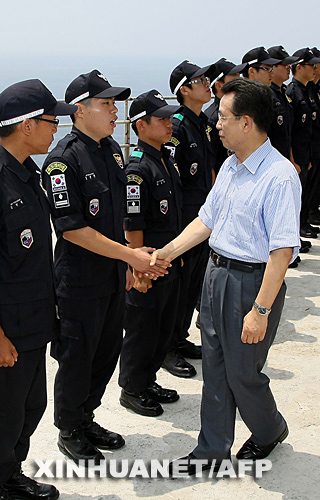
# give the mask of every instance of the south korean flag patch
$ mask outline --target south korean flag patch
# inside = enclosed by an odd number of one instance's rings
[[[138,185],[129,185],[125,188],[127,188],[127,198],[128,200],[133,199],[140,199],[140,186]]]
[[[89,203],[89,213],[94,216],[96,216],[99,211],[99,199],[92,199]]]
[[[31,229],[26,229],[21,232],[20,237],[21,242],[22,246],[26,248],[30,248],[34,240],[33,241],[33,237]]]
[[[53,175],[50,177],[51,179],[52,192],[55,193],[55,192],[64,191],[67,189],[66,183],[65,174],[59,174],[57,175]]]

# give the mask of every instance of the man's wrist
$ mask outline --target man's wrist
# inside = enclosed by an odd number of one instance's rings
[[[271,310],[271,308],[269,309],[266,307],[257,303],[258,302],[254,301],[253,306],[253,308],[257,311],[259,315],[264,316],[268,316],[270,314]]]

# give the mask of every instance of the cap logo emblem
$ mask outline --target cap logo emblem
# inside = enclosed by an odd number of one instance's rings
[[[106,82],[108,82],[107,78],[102,74],[97,74],[97,78],[98,77],[105,81]]]
[[[163,96],[159,93],[153,96],[155,97],[163,101],[164,101],[164,100]]]
[[[189,61],[186,62],[189,64],[195,65],[193,62]]]

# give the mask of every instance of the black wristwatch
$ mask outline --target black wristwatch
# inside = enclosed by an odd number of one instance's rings
[[[256,301],[254,301],[253,306],[257,311],[260,315],[264,316],[268,316],[270,314],[271,310],[272,309],[268,309],[264,306],[259,305]]]

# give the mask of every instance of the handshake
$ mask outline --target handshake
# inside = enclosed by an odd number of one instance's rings
[[[134,258],[130,260],[129,264],[133,267],[133,275],[128,271],[126,289],[129,290],[133,287],[141,293],[146,293],[152,286],[152,280],[156,280],[158,277],[162,277],[168,273],[167,267],[171,267],[170,251],[165,247],[159,250],[149,247],[143,247],[132,249]]]

